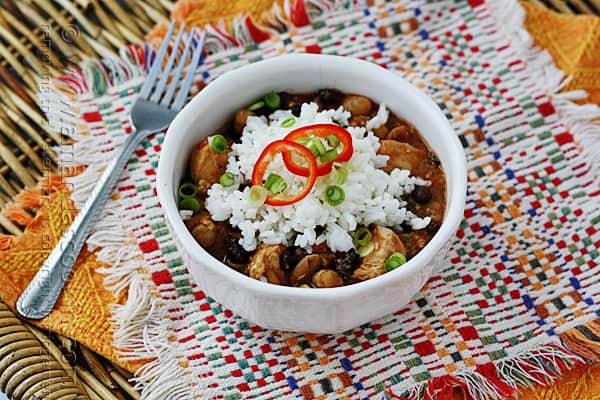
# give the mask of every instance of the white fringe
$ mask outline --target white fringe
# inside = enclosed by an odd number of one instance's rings
[[[111,307],[111,324],[113,329],[114,343],[123,361],[146,361],[132,380],[144,399],[153,400],[197,398],[199,385],[186,373],[180,363],[180,358],[183,353],[169,337],[175,329],[167,311],[169,307],[156,291],[149,274],[145,269],[145,261],[134,239],[130,236],[119,209],[113,201],[109,200],[109,205],[102,211],[87,240],[88,249],[96,252],[96,258],[110,266],[96,270],[104,276],[104,286],[118,298],[127,289],[127,301],[121,305],[116,304]],[[77,106],[70,98],[59,91],[55,90],[44,94],[39,101],[47,105],[49,125],[77,142],[72,145],[63,145],[56,149],[62,166],[88,165],[87,169],[79,175],[67,178],[67,183],[73,189],[71,197],[77,208],[81,208],[117,147],[124,141],[124,135],[114,137],[106,136],[106,140],[99,143],[98,137],[77,129],[80,122],[72,111]]]
[[[498,18],[497,28],[510,39],[511,45],[526,62],[526,67],[523,73],[530,77],[536,77],[536,81],[540,87],[545,88],[563,122],[576,137],[583,154],[595,165],[600,165],[600,125],[598,119],[600,115],[600,107],[595,104],[578,105],[572,101],[586,99],[588,95],[584,90],[576,90],[565,92],[560,92],[572,79],[556,66],[550,54],[545,50],[534,47],[533,39],[524,27],[525,11],[516,0],[489,1],[491,11]]]
[[[498,377],[506,384],[516,391],[522,387],[534,387],[534,385],[548,385],[560,378],[564,372],[561,363],[571,365],[585,362],[582,358],[561,347],[560,343],[557,339],[556,346],[544,345],[532,351],[528,350],[496,364]],[[469,395],[475,400],[504,400],[505,397],[488,377],[476,371],[470,369],[457,371],[454,376],[457,380],[464,384]],[[405,398],[412,400],[423,399],[427,393],[433,400],[442,394],[428,387],[427,381],[416,386],[412,380],[396,384],[393,388],[388,389],[388,394],[401,395]],[[528,366],[529,372],[524,369],[524,365]]]

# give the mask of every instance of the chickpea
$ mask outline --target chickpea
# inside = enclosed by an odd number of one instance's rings
[[[347,95],[344,99],[342,103],[344,109],[348,111],[353,115],[367,115],[371,111],[372,103],[370,99],[364,96],[354,95]]]
[[[321,288],[325,288],[338,287],[343,285],[343,281],[339,274],[336,271],[328,269],[318,270],[312,277],[312,282],[316,287]]]
[[[235,115],[234,124],[234,130],[236,134],[241,135],[244,128],[246,124],[247,120],[248,117],[251,116],[256,115],[251,111],[247,109],[243,109],[238,111]]]

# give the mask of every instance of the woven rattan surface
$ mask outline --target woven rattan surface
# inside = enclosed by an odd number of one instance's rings
[[[0,208],[4,207],[22,188],[34,186],[43,174],[56,168],[56,155],[50,148],[61,141],[61,135],[48,129],[43,116],[43,104],[36,104],[38,90],[44,90],[47,79],[58,74],[63,70],[87,57],[97,57],[111,53],[125,44],[142,42],[145,34],[158,22],[165,22],[173,5],[172,0],[149,0],[142,2],[125,0],[0,0]],[[22,227],[0,216],[0,226],[4,232],[18,233]]]
[[[102,56],[113,52],[127,43],[139,43],[157,22],[166,22],[175,2],[171,0],[147,0],[140,2],[133,0],[0,0],[0,209],[4,208],[23,188],[35,186],[42,176],[56,168],[56,155],[51,148],[63,140],[60,134],[49,129],[43,116],[43,104],[37,104],[37,92],[44,89],[47,80],[85,58]],[[54,393],[52,398],[71,399],[138,399],[139,395],[126,380],[131,376],[70,339],[46,334],[20,320],[0,301],[0,355],[12,354],[17,366],[0,365],[0,390],[16,398],[31,398],[35,394]],[[527,0],[566,14],[600,14],[600,0]],[[0,215],[0,232],[19,233],[23,227]],[[52,392],[47,388],[60,388],[60,392]]]

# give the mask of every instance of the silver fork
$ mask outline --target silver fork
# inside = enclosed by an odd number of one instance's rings
[[[138,145],[151,134],[159,132],[167,128],[186,101],[192,82],[194,72],[200,60],[206,34],[202,32],[200,40],[195,48],[183,82],[179,85],[186,61],[195,35],[195,29],[191,31],[180,60],[173,74],[171,83],[167,86],[167,79],[172,70],[183,35],[185,23],[181,27],[168,60],[163,70],[162,66],[175,26],[174,21],[170,26],[140,93],[131,110],[132,133],[128,136],[115,158],[110,162],[90,196],[68,229],[16,303],[17,311],[26,318],[40,319],[48,315],[53,308],[84,244],[93,223],[127,162]],[[173,99],[178,85],[180,90]]]

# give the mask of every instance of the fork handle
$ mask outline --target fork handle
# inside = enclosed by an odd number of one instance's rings
[[[90,196],[70,226],[57,244],[25,290],[18,299],[16,305],[17,310],[22,316],[32,319],[41,319],[49,314],[61,293],[95,220],[121,174],[124,167],[136,148],[147,135],[142,132],[132,131],[116,155],[107,166]]]

